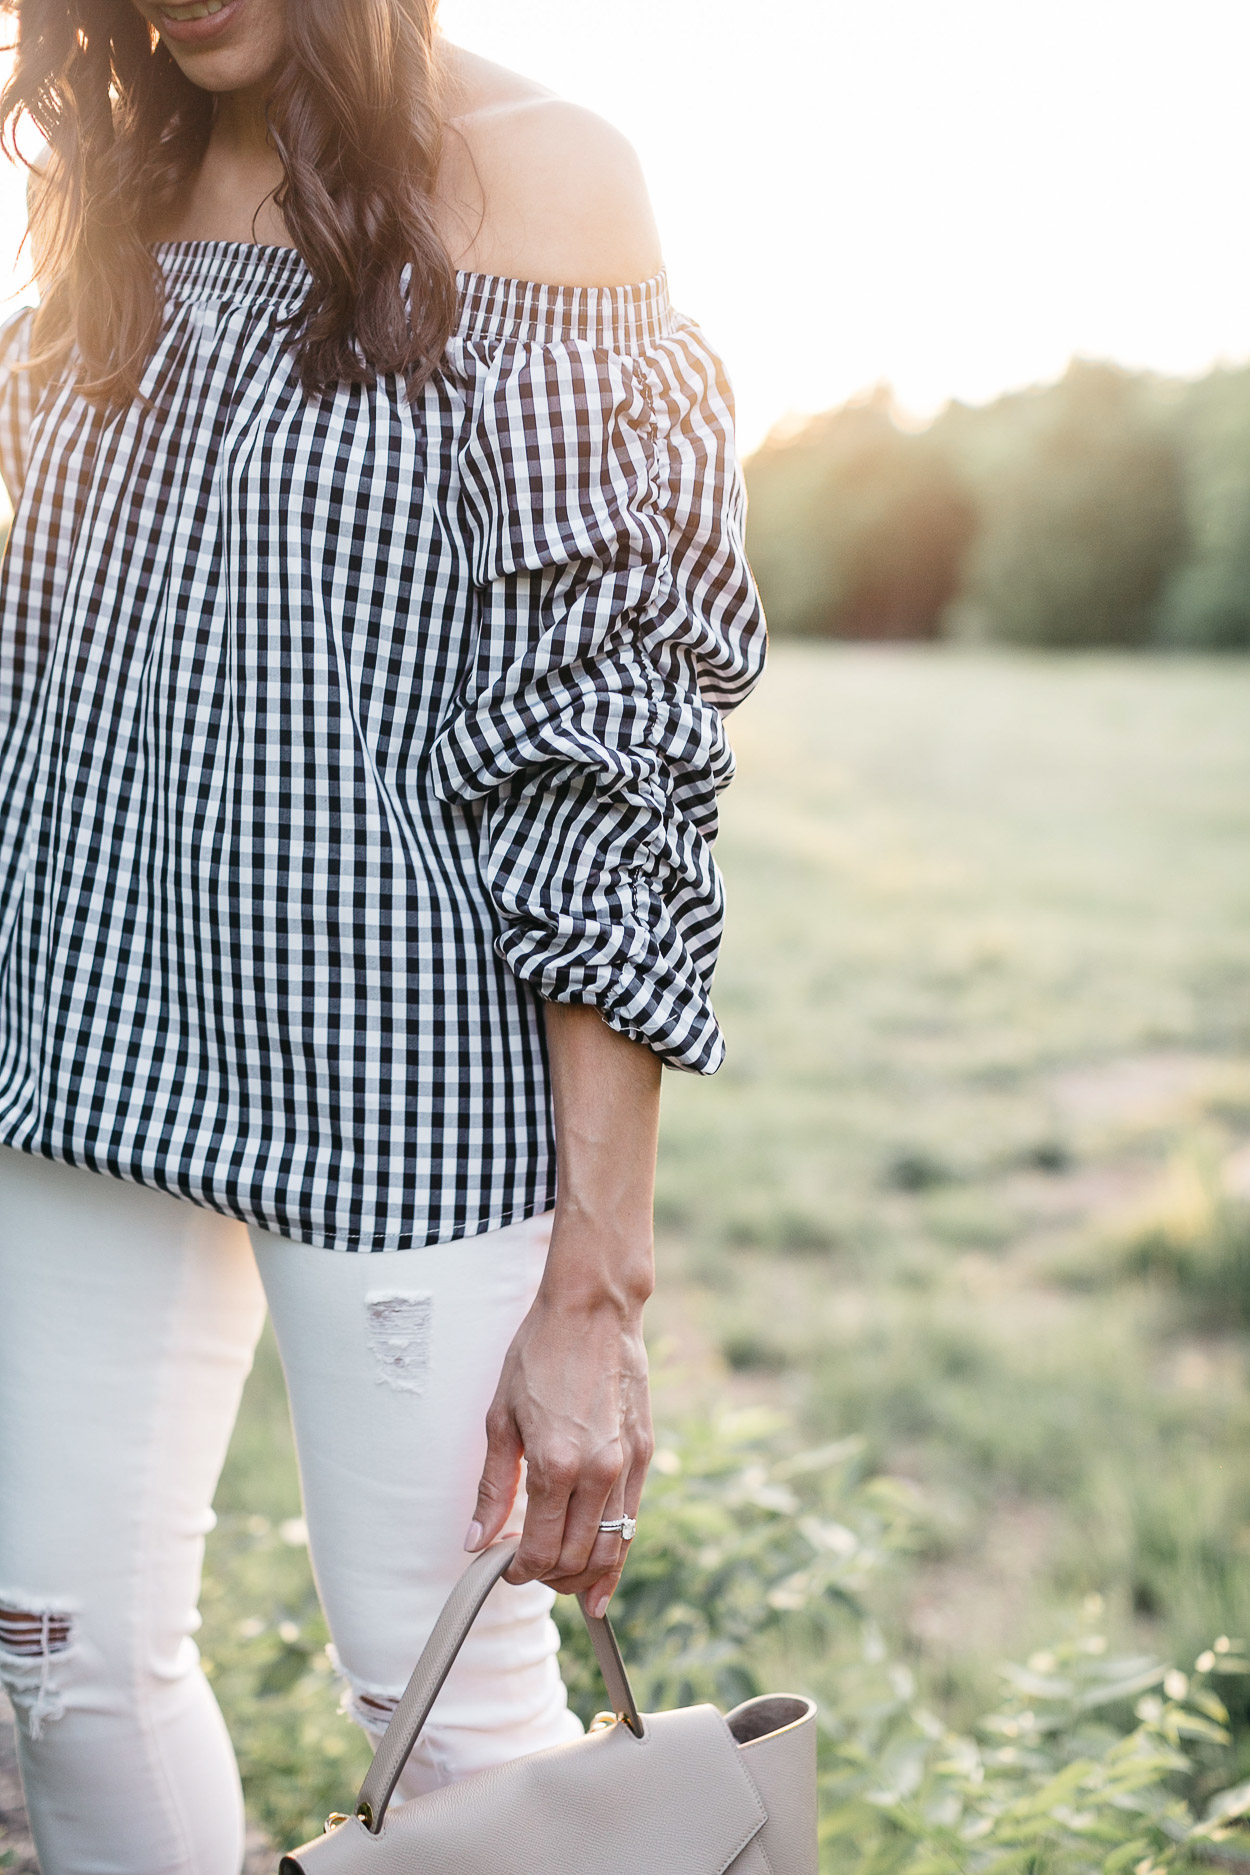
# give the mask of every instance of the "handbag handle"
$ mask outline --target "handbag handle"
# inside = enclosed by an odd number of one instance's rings
[[[419,1738],[437,1696],[488,1594],[516,1557],[519,1542],[512,1539],[489,1547],[474,1558],[451,1592],[374,1755],[359,1792],[355,1813],[370,1832],[378,1835],[401,1772]],[[577,1597],[615,1714],[637,1738],[643,1738],[644,1730],[613,1630],[607,1619],[590,1616],[583,1596]]]

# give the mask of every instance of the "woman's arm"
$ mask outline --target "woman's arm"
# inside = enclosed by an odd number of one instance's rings
[[[539,1579],[605,1604],[619,1577],[624,1545],[597,1532],[599,1521],[636,1513],[652,1444],[641,1311],[652,1286],[652,1202],[661,1058],[695,1073],[715,1072],[723,1047],[708,992],[720,927],[722,893],[709,848],[715,833],[715,794],[732,769],[720,716],[749,690],[762,658],[764,627],[742,544],[743,505],[725,374],[695,327],[668,312],[653,219],[635,158],[608,127],[553,99],[458,115],[448,161],[465,140],[473,174],[449,171],[449,190],[478,231],[461,265],[535,281],[623,284],[627,291],[595,297],[594,333],[562,329],[547,344],[516,347],[491,370],[489,395],[462,456],[482,609],[464,704],[431,753],[435,791],[448,804],[477,802],[483,872],[499,921],[496,954],[545,1000],[557,1127],[558,1181],[554,1231],[541,1292],[511,1346],[488,1421],[489,1451],[467,1547],[477,1549],[505,1529],[525,1456],[530,1500],[513,1580]],[[589,1003],[603,995],[612,1021],[650,1045],[625,1039]]]
[[[507,1579],[541,1579],[562,1593],[588,1592],[592,1613],[602,1613],[619,1580],[627,1545],[598,1529],[599,1521],[636,1514],[653,1448],[642,1315],[654,1283],[652,1214],[661,1067],[655,1053],[611,1030],[592,1006],[545,1005],[556,1126],[558,1189],[550,1251],[539,1293],[511,1346],[487,1421],[488,1453],[466,1546],[473,1551],[494,1540],[506,1525],[525,1456],[528,1502],[520,1551]]]

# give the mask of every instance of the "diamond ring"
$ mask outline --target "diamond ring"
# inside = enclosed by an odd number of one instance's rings
[[[618,1519],[601,1521],[599,1526],[600,1532],[619,1534],[623,1542],[629,1542],[635,1537],[637,1526],[636,1519],[628,1516],[624,1516]]]

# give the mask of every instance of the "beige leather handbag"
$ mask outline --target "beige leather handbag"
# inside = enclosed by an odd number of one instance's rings
[[[613,1708],[584,1738],[480,1773],[389,1809],[395,1785],[456,1656],[487,1595],[516,1555],[516,1542],[503,1542],[477,1556],[450,1595],[363,1781],[354,1816],[331,1817],[323,1836],[282,1858],[280,1875],[599,1875],[818,1875],[815,1708],[807,1698],[786,1695],[755,1697],[723,1716],[710,1704],[651,1715],[638,1713],[610,1624],[584,1614]]]

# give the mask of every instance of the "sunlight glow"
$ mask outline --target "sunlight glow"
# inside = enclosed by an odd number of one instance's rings
[[[745,441],[753,443],[786,412],[820,409],[878,381],[890,381],[905,409],[924,416],[952,396],[979,402],[1003,389],[1056,376],[1074,352],[1187,375],[1250,352],[1250,117],[1243,100],[1250,63],[1250,7],[1234,0],[924,0],[633,0],[626,10],[598,0],[441,0],[449,36],[534,76],[615,120],[637,144],[654,191],[677,301],[697,315],[725,352],[738,385]],[[5,174],[0,189],[0,238],[10,250],[21,218],[21,182]]]
[[[893,383],[903,406],[923,415],[953,396],[979,402],[1004,388],[1055,376],[1074,352],[1185,374],[1250,351],[1250,120],[1244,101],[1250,62],[1250,7],[1232,0],[790,0],[633,0],[625,11],[596,0],[441,0],[448,35],[536,76],[614,119],[638,144],[655,194],[677,296],[724,347],[738,383],[745,438],[752,441],[784,411],[822,408],[882,379]]]

